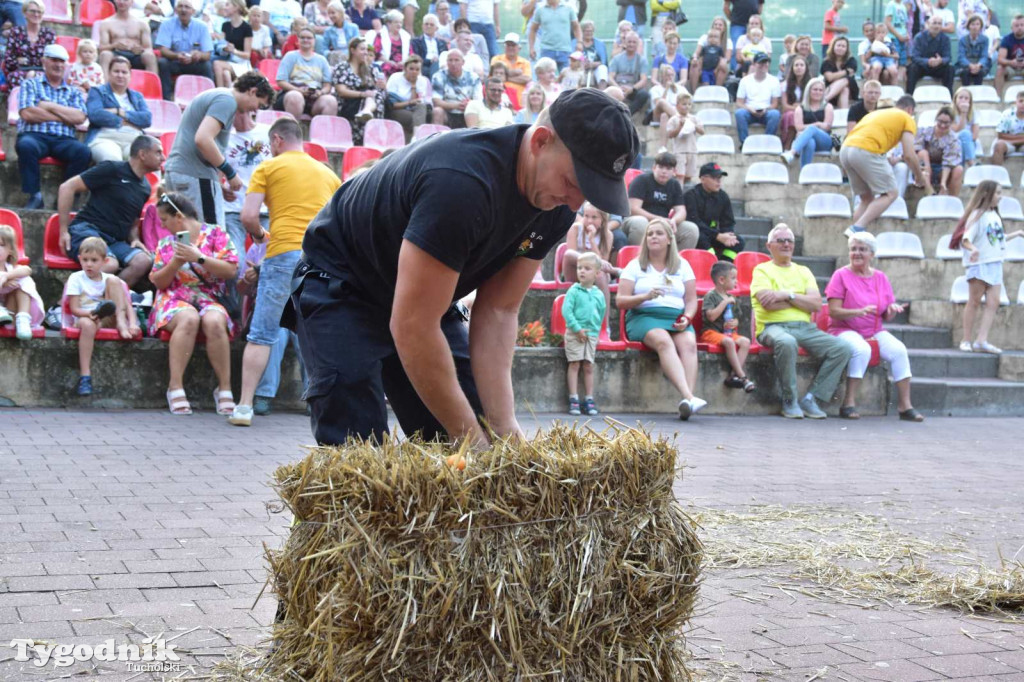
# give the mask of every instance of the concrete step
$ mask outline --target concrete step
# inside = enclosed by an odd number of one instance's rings
[[[885,328],[908,347],[908,349],[947,349],[952,348],[952,335],[950,329],[939,327],[924,327],[905,324],[886,324]]]
[[[772,220],[768,218],[750,217],[742,216],[735,214],[736,201],[733,202],[734,210],[734,215],[736,219],[736,231],[743,234],[767,236],[774,224]]]
[[[808,267],[816,277],[830,278],[835,270],[836,263],[836,259],[831,257],[811,256],[794,256],[793,261],[801,265]]]
[[[911,393],[914,407],[929,416],[982,417],[997,417],[1024,416],[1024,382],[1005,381],[993,378],[963,378],[949,379],[914,377],[911,381]]]
[[[730,195],[733,211],[734,216],[737,220],[742,217],[746,217],[745,207],[745,203],[741,200],[734,198]]]
[[[995,355],[976,353],[966,353],[951,349],[919,349],[909,349],[911,370],[915,377],[944,379],[949,378],[965,379],[994,378],[998,376],[999,358]]]

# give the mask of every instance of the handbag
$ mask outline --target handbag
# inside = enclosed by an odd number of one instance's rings
[[[233,320],[239,320],[241,316],[241,305],[240,300],[236,297],[230,296],[225,293],[221,293],[213,295],[216,301],[223,306],[229,317]],[[189,266],[193,273],[205,284],[210,287],[211,283],[189,262]]]

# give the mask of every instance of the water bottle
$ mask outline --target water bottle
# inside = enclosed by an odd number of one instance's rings
[[[723,314],[723,320],[727,323],[734,321],[733,304],[728,303]]]

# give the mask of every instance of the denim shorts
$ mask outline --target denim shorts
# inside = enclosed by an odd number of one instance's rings
[[[966,277],[968,280],[977,279],[985,283],[990,286],[1003,285],[1003,265],[1002,261],[996,261],[987,263],[969,265],[966,269]]]
[[[277,341],[281,322],[281,317],[285,304],[289,299],[293,274],[301,256],[301,250],[293,250],[265,259],[260,269],[255,305],[247,339],[251,343],[270,347]]]
[[[138,254],[143,252],[139,249],[131,246],[127,241],[115,241],[109,236],[99,230],[95,225],[85,222],[76,222],[69,225],[70,242],[69,257],[77,261],[79,247],[84,240],[90,237],[99,237],[107,243],[108,255],[116,258],[121,268],[125,267]]]
[[[896,66],[896,59],[891,57],[884,57],[874,56],[869,58],[869,63],[872,65],[880,64],[883,69],[887,69],[893,66]]]

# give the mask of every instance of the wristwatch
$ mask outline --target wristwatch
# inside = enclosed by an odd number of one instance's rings
[[[206,260],[205,256],[201,255],[197,258],[197,263],[200,265],[204,265]]]
[[[794,299],[795,300],[796,295],[792,292],[790,292],[789,295],[788,299],[791,303]]]

